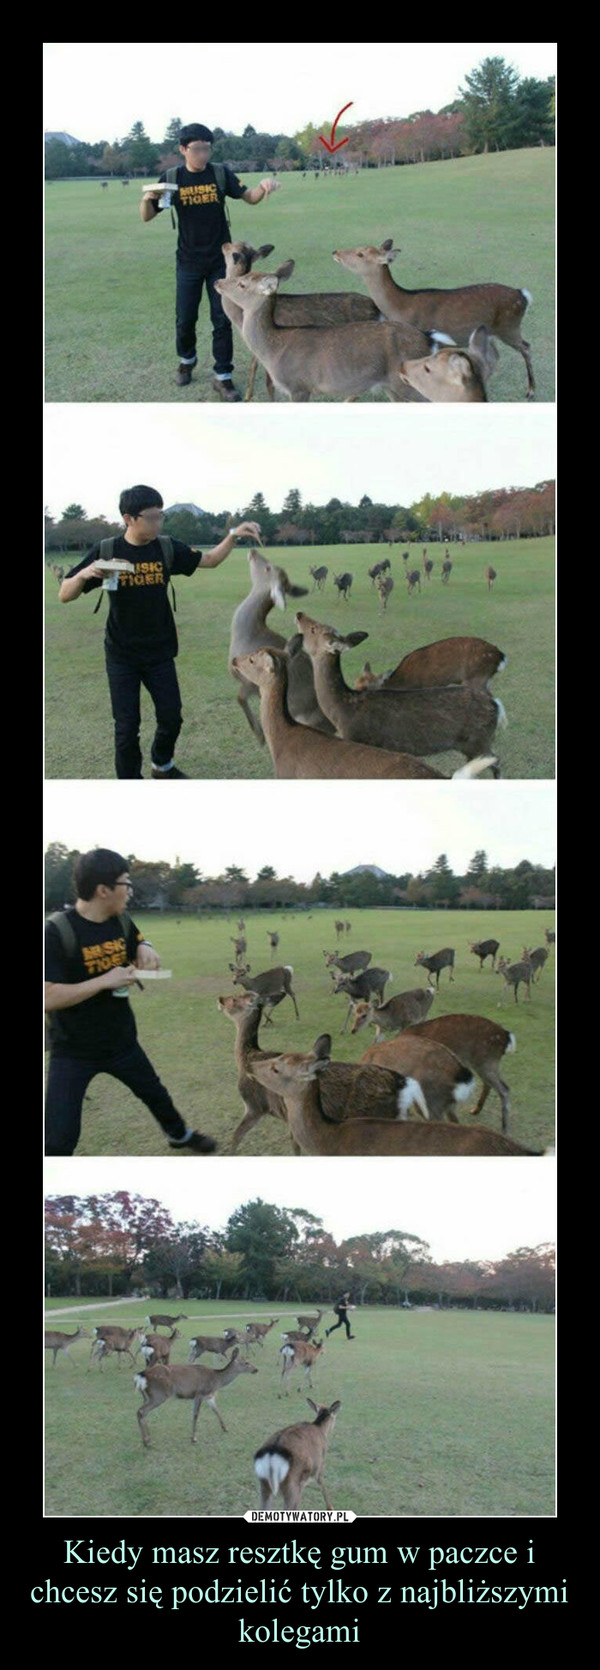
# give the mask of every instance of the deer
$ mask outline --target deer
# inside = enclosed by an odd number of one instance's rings
[[[452,562],[446,559],[441,566],[441,572],[442,584],[448,584],[453,565]]]
[[[338,591],[341,597],[348,601],[353,581],[353,575],[346,571],[339,575],[333,574],[334,584]]]
[[[491,591],[494,582],[497,577],[497,571],[490,565],[488,565],[485,570],[485,576],[488,587],[488,591]]]
[[[333,994],[337,995],[342,993],[348,996],[350,1000],[344,1024],[341,1030],[344,1035],[353,1010],[353,1002],[359,999],[371,999],[375,995],[380,1002],[383,998],[383,994],[388,980],[392,978],[391,971],[376,967],[368,968],[354,977],[336,974],[335,970],[331,969],[331,974],[334,981]]]
[[[97,1335],[91,1350],[88,1371],[93,1357],[98,1357],[100,1370],[104,1360],[108,1355],[117,1354],[119,1370],[122,1355],[127,1354],[135,1364],[135,1358],[131,1348],[134,1340],[138,1339],[142,1331],[139,1327],[129,1331],[119,1328],[99,1330],[94,1330]]]
[[[414,966],[423,966],[428,972],[431,978],[434,974],[436,978],[436,989],[439,989],[439,979],[442,969],[448,966],[450,983],[454,980],[453,970],[454,966],[455,949],[447,947],[431,955],[426,957],[424,952],[417,953]]]
[[[397,994],[378,1006],[367,1000],[358,1000],[352,1004],[352,1022],[351,1031],[353,1035],[366,1025],[375,1025],[375,1045],[387,1034],[392,1035],[424,1019],[430,1010],[435,994],[435,988],[430,985],[425,988],[416,988]]]
[[[343,739],[412,753],[417,756],[436,753],[449,748],[457,748],[470,762],[491,753],[491,742],[498,722],[506,722],[503,706],[479,682],[439,689],[353,691],[344,681],[340,666],[340,655],[369,636],[362,631],[342,634],[334,628],[315,621],[299,612],[295,618],[304,646],[313,662],[317,700]],[[491,767],[493,777],[500,777],[498,762]]]
[[[545,928],[544,932],[545,934],[546,942],[548,946],[555,944],[556,940],[556,936],[555,931]]]
[[[250,1323],[246,1325],[245,1332],[246,1341],[248,1345],[259,1344],[263,1347],[265,1337],[278,1322],[279,1318],[272,1318],[269,1323]]]
[[[234,953],[236,960],[236,965],[240,965],[247,952],[247,942],[244,936],[242,935],[231,939],[234,949]]]
[[[374,588],[379,577],[387,571],[391,570],[391,564],[388,558],[375,563],[372,567],[367,570],[368,576],[370,577],[372,589]]]
[[[539,980],[542,970],[548,958],[548,949],[545,947],[539,947],[535,949],[529,949],[524,947],[522,953],[523,959],[529,961],[533,970],[533,979],[535,982],[537,970],[537,979]]]
[[[444,1045],[477,1074],[482,1082],[482,1090],[477,1106],[471,1111],[475,1117],[481,1113],[491,1089],[495,1090],[500,1100],[503,1132],[507,1132],[510,1109],[510,1090],[500,1073],[500,1064],[505,1054],[514,1053],[516,1046],[515,1036],[497,1023],[481,1016],[464,1014],[449,1014],[412,1024],[407,1030],[415,1035]]]
[[[256,992],[262,998],[265,1014],[265,1024],[272,1024],[269,1012],[288,996],[292,999],[297,1020],[300,1019],[295,996],[291,984],[291,977],[294,971],[292,965],[279,966],[251,976],[250,965],[243,968],[228,964],[233,976],[233,984],[243,986],[246,991]]]
[[[452,345],[434,349],[433,354],[419,360],[404,361],[400,367],[400,374],[410,387],[431,403],[488,403],[487,383],[498,362],[498,353],[486,330],[482,327],[472,333],[467,349]]]
[[[52,1366],[56,1368],[56,1360],[59,1353],[66,1355],[72,1361],[70,1354],[69,1346],[82,1337],[88,1339],[89,1335],[83,1326],[79,1325],[75,1333],[69,1334],[51,1330],[45,1330],[45,1349],[51,1350],[53,1354]]]
[[[426,1102],[429,1116],[434,1122],[446,1120],[458,1125],[457,1108],[468,1099],[474,1088],[474,1076],[472,1070],[459,1060],[455,1053],[446,1046],[420,1035],[420,1025],[408,1031],[403,1031],[400,1035],[369,1046],[361,1058],[362,1062],[389,1068],[402,1074],[414,1077],[420,1085]]]
[[[163,1326],[170,1328],[174,1328],[179,1320],[187,1320],[187,1317],[182,1313],[175,1315],[169,1315],[165,1313],[157,1313],[145,1317],[146,1324],[153,1329]]]
[[[325,565],[319,566],[309,566],[309,572],[313,579],[313,584],[312,591],[316,590],[323,591],[329,570]]]
[[[175,1326],[168,1337],[166,1336],[151,1332],[147,1334],[142,1334],[139,1343],[139,1349],[148,1366],[160,1362],[168,1367],[170,1360],[170,1350],[175,1340],[182,1337],[181,1333]]]
[[[495,969],[496,957],[501,943],[493,939],[489,939],[476,942],[469,943],[469,949],[470,953],[476,955],[479,959],[479,971],[482,972],[484,963],[487,958],[491,956],[493,972]]]
[[[339,956],[337,952],[331,952],[323,951],[326,968],[336,967],[343,974],[352,975],[367,968],[372,958],[372,952],[364,950],[354,952]]]
[[[345,932],[345,923],[343,920],[335,919],[334,922],[334,930],[337,938],[342,937]]]
[[[290,260],[278,267],[274,273],[249,273],[238,278],[216,280],[215,287],[219,294],[242,311],[240,330],[246,344],[269,374],[277,392],[292,401],[309,401],[312,394],[337,395],[350,400],[381,386],[392,399],[403,401],[421,398],[397,369],[404,356],[427,356],[435,342],[451,342],[448,334],[375,322],[344,324],[340,326],[323,325],[318,328],[283,328],[275,323],[276,301],[280,283],[292,275],[295,263]]]
[[[170,1397],[193,1400],[192,1444],[196,1444],[196,1426],[201,1405],[205,1401],[216,1415],[224,1432],[227,1428],[216,1405],[216,1397],[220,1389],[231,1383],[239,1374],[259,1372],[254,1365],[240,1355],[237,1347],[223,1369],[210,1369],[204,1366],[190,1365],[167,1367],[159,1364],[134,1377],[134,1383],[137,1389],[142,1392],[143,1402],[137,1413],[137,1417],[144,1447],[150,1447],[150,1440],[146,1426],[147,1417]]]
[[[318,1309],[316,1314],[298,1314],[296,1319],[301,1327],[308,1327],[311,1333],[315,1332],[319,1324],[324,1313],[322,1309]]]
[[[229,670],[238,683],[237,701],[259,742],[264,746],[265,736],[261,724],[252,711],[250,701],[255,694],[255,684],[240,672],[238,659],[264,647],[285,651],[286,639],[266,626],[266,618],[273,606],[285,609],[286,598],[307,595],[307,588],[292,585],[285,570],[269,562],[256,549],[248,553],[251,585],[250,593],[235,610],[232,621],[229,651]],[[312,667],[309,658],[299,651],[290,665],[288,690],[289,712],[294,720],[330,734],[334,734],[334,728],[322,713],[316,699]]]
[[[423,329],[448,331],[460,345],[466,345],[474,331],[480,326],[522,355],[526,365],[528,382],[527,399],[533,398],[535,387],[530,347],[521,334],[521,322],[532,299],[529,290],[493,283],[481,283],[449,289],[406,290],[396,284],[388,268],[401,250],[393,248],[393,239],[387,239],[379,246],[363,246],[356,249],[333,252],[334,259],[349,271],[359,275],[384,318],[406,325],[419,325]]]
[[[379,1121],[393,1121],[406,1117],[414,1102],[424,1118],[428,1117],[427,1105],[420,1085],[413,1079],[408,1079],[402,1074],[377,1065],[332,1061],[329,1034],[318,1040],[318,1058],[322,1057],[328,1070],[322,1072],[314,1091],[320,1115],[328,1130],[334,1125],[358,1117],[366,1119],[375,1118]],[[259,1082],[277,1094],[283,1094],[279,1086],[277,1069],[272,1075],[269,1068],[282,1057],[266,1056],[255,1059],[252,1070]],[[296,1144],[295,1152],[313,1152],[304,1149]],[[290,1128],[291,1140],[296,1143],[295,1131]],[[284,1096],[284,1102],[289,1123],[289,1109]]]
[[[257,1067],[257,1075],[265,1086],[283,1095],[291,1128],[302,1153],[336,1156],[381,1154],[385,1155],[442,1156],[503,1156],[532,1155],[543,1151],[526,1148],[501,1133],[482,1127],[470,1127],[439,1122],[402,1119],[391,1121],[362,1117],[347,1119],[338,1123],[323,1118],[318,1093],[318,1075],[326,1076],[331,1040],[327,1034],[317,1040],[312,1054],[283,1055]],[[396,1078],[406,1086],[403,1075],[397,1073]]]
[[[202,1354],[211,1353],[216,1356],[227,1357],[227,1354],[244,1336],[235,1329],[226,1329],[222,1336],[215,1337],[198,1335],[191,1339],[188,1359],[189,1363],[196,1363]]]
[[[254,654],[236,658],[235,664],[245,679],[255,681],[260,691],[261,724],[273,762],[275,777],[280,780],[301,779],[444,779],[444,775],[415,755],[391,748],[344,740],[335,736],[333,723],[330,736],[291,719],[287,707],[287,660],[276,650],[258,650]],[[497,757],[490,753],[476,757],[452,774],[454,778],[469,778],[480,775],[485,769],[497,766]],[[288,647],[288,655],[293,652],[293,639]]]
[[[264,1056],[266,1052],[259,1050],[258,1032],[263,1010],[263,999],[255,991],[244,991],[231,996],[220,996],[217,1001],[217,1008],[231,1020],[236,1029],[234,1053],[238,1076],[237,1086],[244,1105],[244,1116],[232,1136],[229,1153],[236,1153],[243,1139],[261,1118],[268,1115],[286,1122],[285,1107],[280,1097],[271,1097],[258,1082],[252,1072],[252,1063],[256,1056]]]
[[[313,1383],[310,1372],[325,1350],[324,1342],[297,1341],[285,1343],[281,1349],[280,1354],[283,1360],[281,1381],[288,1389],[279,1393],[280,1397],[289,1395],[288,1381],[294,1368],[301,1368],[304,1372],[304,1379],[312,1389]],[[298,1394],[302,1389],[299,1385]]]
[[[429,581],[432,573],[434,569],[434,561],[430,559],[425,559],[423,563],[423,569],[427,580]]]
[[[304,1489],[312,1481],[319,1485],[328,1511],[332,1511],[332,1505],[324,1481],[324,1468],[327,1451],[341,1404],[339,1400],[329,1406],[318,1405],[308,1398],[307,1402],[315,1413],[315,1420],[302,1422],[279,1429],[254,1455],[254,1470],[259,1481],[261,1511],[273,1508],[276,1497],[280,1495],[286,1511],[300,1508]]]
[[[512,988],[514,992],[514,1001],[518,1004],[518,989],[520,984],[524,984],[526,988],[527,1000],[531,1002],[531,994],[530,987],[534,972],[531,962],[526,958],[511,965],[507,958],[499,958],[495,972],[503,977],[508,991]]]
[[[382,612],[386,611],[389,598],[394,587],[394,581],[391,575],[386,576],[378,575],[376,582],[376,587],[380,602],[380,607]]]
[[[419,569],[414,569],[414,570],[406,572],[406,578],[408,591],[408,595],[411,596],[416,589],[421,590],[420,573]]]
[[[267,931],[267,936],[269,940],[271,952],[272,954],[278,948],[280,937],[278,932]]]
[[[405,689],[442,687],[458,683],[482,682],[487,686],[489,679],[506,668],[506,657],[503,651],[485,640],[474,637],[456,637],[436,641],[409,652],[391,672],[379,675],[373,674],[369,663],[365,663],[361,674],[355,684],[355,690],[375,685],[379,689]]]
[[[294,294],[284,293],[276,298],[274,319],[277,326],[302,328],[308,326],[319,327],[324,324],[339,325],[356,321],[377,321],[380,317],[378,309],[368,298],[352,292]],[[274,246],[266,243],[257,250],[243,242],[231,242],[221,246],[226,268],[225,277],[229,281],[250,272],[256,260],[265,259],[273,252]],[[224,311],[231,322],[241,331],[243,317],[242,310],[229,298],[222,297]],[[250,401],[253,396],[258,360],[254,355],[251,362],[248,385],[245,400]],[[272,401],[275,396],[273,380],[265,371],[268,398]]]

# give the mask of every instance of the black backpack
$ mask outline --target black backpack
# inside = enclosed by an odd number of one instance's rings
[[[47,922],[51,924],[57,929],[63,950],[69,961],[73,962],[77,959],[80,949],[76,934],[70,918],[74,907],[67,908],[53,913],[47,918]],[[125,943],[133,921],[127,912],[124,912],[117,918]],[[51,1049],[50,1027],[50,1017],[46,1014],[45,1023],[45,1050]]]
[[[221,163],[212,163],[220,205],[223,209],[229,235],[231,239],[231,228],[229,216],[226,204],[226,175],[225,166]],[[178,167],[171,167],[165,171],[165,179],[168,184],[177,184],[177,177]],[[176,229],[176,221],[173,208],[171,205],[171,222],[174,229]]]
[[[167,587],[170,583],[174,612],[176,612],[176,599],[172,576],[172,570],[174,559],[174,548],[172,539],[168,536],[162,535],[156,535],[160,546],[163,563],[167,577]],[[99,560],[108,561],[113,559],[116,538],[104,538],[99,544]],[[93,612],[97,613],[101,605],[103,594],[103,589]]]

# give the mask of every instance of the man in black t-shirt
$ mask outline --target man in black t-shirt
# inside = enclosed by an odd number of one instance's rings
[[[125,524],[125,534],[114,542],[113,560],[126,560],[135,570],[110,574],[109,609],[105,637],[105,655],[115,729],[116,777],[123,779],[140,779],[142,760],[139,738],[141,685],[147,689],[154,703],[157,725],[151,749],[152,777],[163,780],[181,778],[185,775],[174,765],[174,749],[182,724],[181,700],[175,664],[178,647],[176,628],[167,593],[171,573],[191,575],[199,568],[216,568],[231,553],[239,536],[259,538],[258,524],[246,522],[231,530],[217,547],[203,554],[176,540],[172,541],[173,559],[168,572],[160,542],[163,514],[163,499],[155,489],[140,485],[122,492],[118,505]],[[60,602],[68,602],[101,586],[107,575],[99,564],[100,548],[97,544],[65,577],[59,591]]]
[[[49,1017],[50,1052],[46,1113],[46,1154],[55,1156],[72,1154],[79,1140],[83,1099],[91,1079],[98,1073],[108,1074],[127,1086],[148,1107],[161,1126],[172,1149],[183,1153],[206,1154],[215,1150],[215,1140],[187,1127],[137,1040],[135,1018],[129,1002],[128,987],[139,982],[140,972],[159,969],[160,958],[126,913],[131,887],[124,857],[107,849],[96,849],[77,858],[74,875],[77,898],[75,906],[50,919],[46,927],[46,1012]]]
[[[350,1305],[350,1292],[348,1291],[342,1295],[333,1307],[334,1313],[338,1316],[338,1322],[325,1330],[327,1338],[340,1327],[345,1326],[346,1336],[349,1340],[355,1338],[351,1331],[348,1312],[356,1307]]]
[[[223,198],[241,199],[254,206],[278,188],[279,181],[266,177],[255,188],[246,188],[227,165],[219,165],[219,178],[210,160],[213,135],[203,124],[193,123],[181,130],[178,147],[185,161],[177,170],[176,180],[170,187],[163,173],[160,181],[173,195],[173,204],[178,220],[176,314],[176,343],[179,360],[177,382],[180,386],[189,385],[196,360],[196,327],[203,286],[206,281],[213,329],[214,387],[222,399],[233,401],[241,399],[232,381],[233,361],[233,342],[231,325],[223,310],[221,299],[214,287],[215,280],[226,276],[222,246],[230,237]],[[163,192],[154,187],[144,191],[140,208],[141,219],[145,222],[155,219],[165,205]]]

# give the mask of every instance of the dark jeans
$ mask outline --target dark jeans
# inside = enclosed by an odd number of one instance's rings
[[[115,754],[116,776],[120,779],[140,779],[142,759],[139,739],[140,721],[140,693],[142,685],[147,689],[153,702],[157,724],[151,750],[152,763],[158,766],[167,766],[172,759],[175,746],[182,724],[181,700],[175,664],[172,659],[151,666],[127,664],[117,661],[106,648],[105,653],[115,731]]]
[[[180,359],[191,360],[196,353],[196,325],[204,283],[207,287],[213,332],[212,338],[215,373],[231,375],[233,368],[233,344],[232,327],[223,310],[221,298],[214,288],[215,280],[225,276],[225,264],[222,258],[211,270],[183,265],[178,258],[176,266],[176,347]]]
[[[46,1154],[54,1156],[72,1155],[80,1136],[83,1098],[91,1079],[99,1073],[105,1073],[123,1083],[149,1108],[168,1138],[179,1139],[185,1135],[187,1127],[141,1046],[137,1043],[121,1055],[105,1060],[83,1061],[51,1055],[48,1079],[46,1110]]]
[[[345,1325],[347,1337],[350,1337],[351,1331],[350,1321],[347,1314],[343,1314],[339,1316],[338,1322],[326,1331],[329,1335],[334,1331],[335,1331],[343,1325]]]

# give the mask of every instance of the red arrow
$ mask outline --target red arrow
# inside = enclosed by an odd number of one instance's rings
[[[351,107],[353,100],[341,109],[336,117],[332,127],[331,136],[331,142],[319,135],[320,142],[325,146],[329,153],[333,153],[344,145],[349,142],[349,135],[336,144],[333,144],[336,128],[341,116],[345,110]]]

